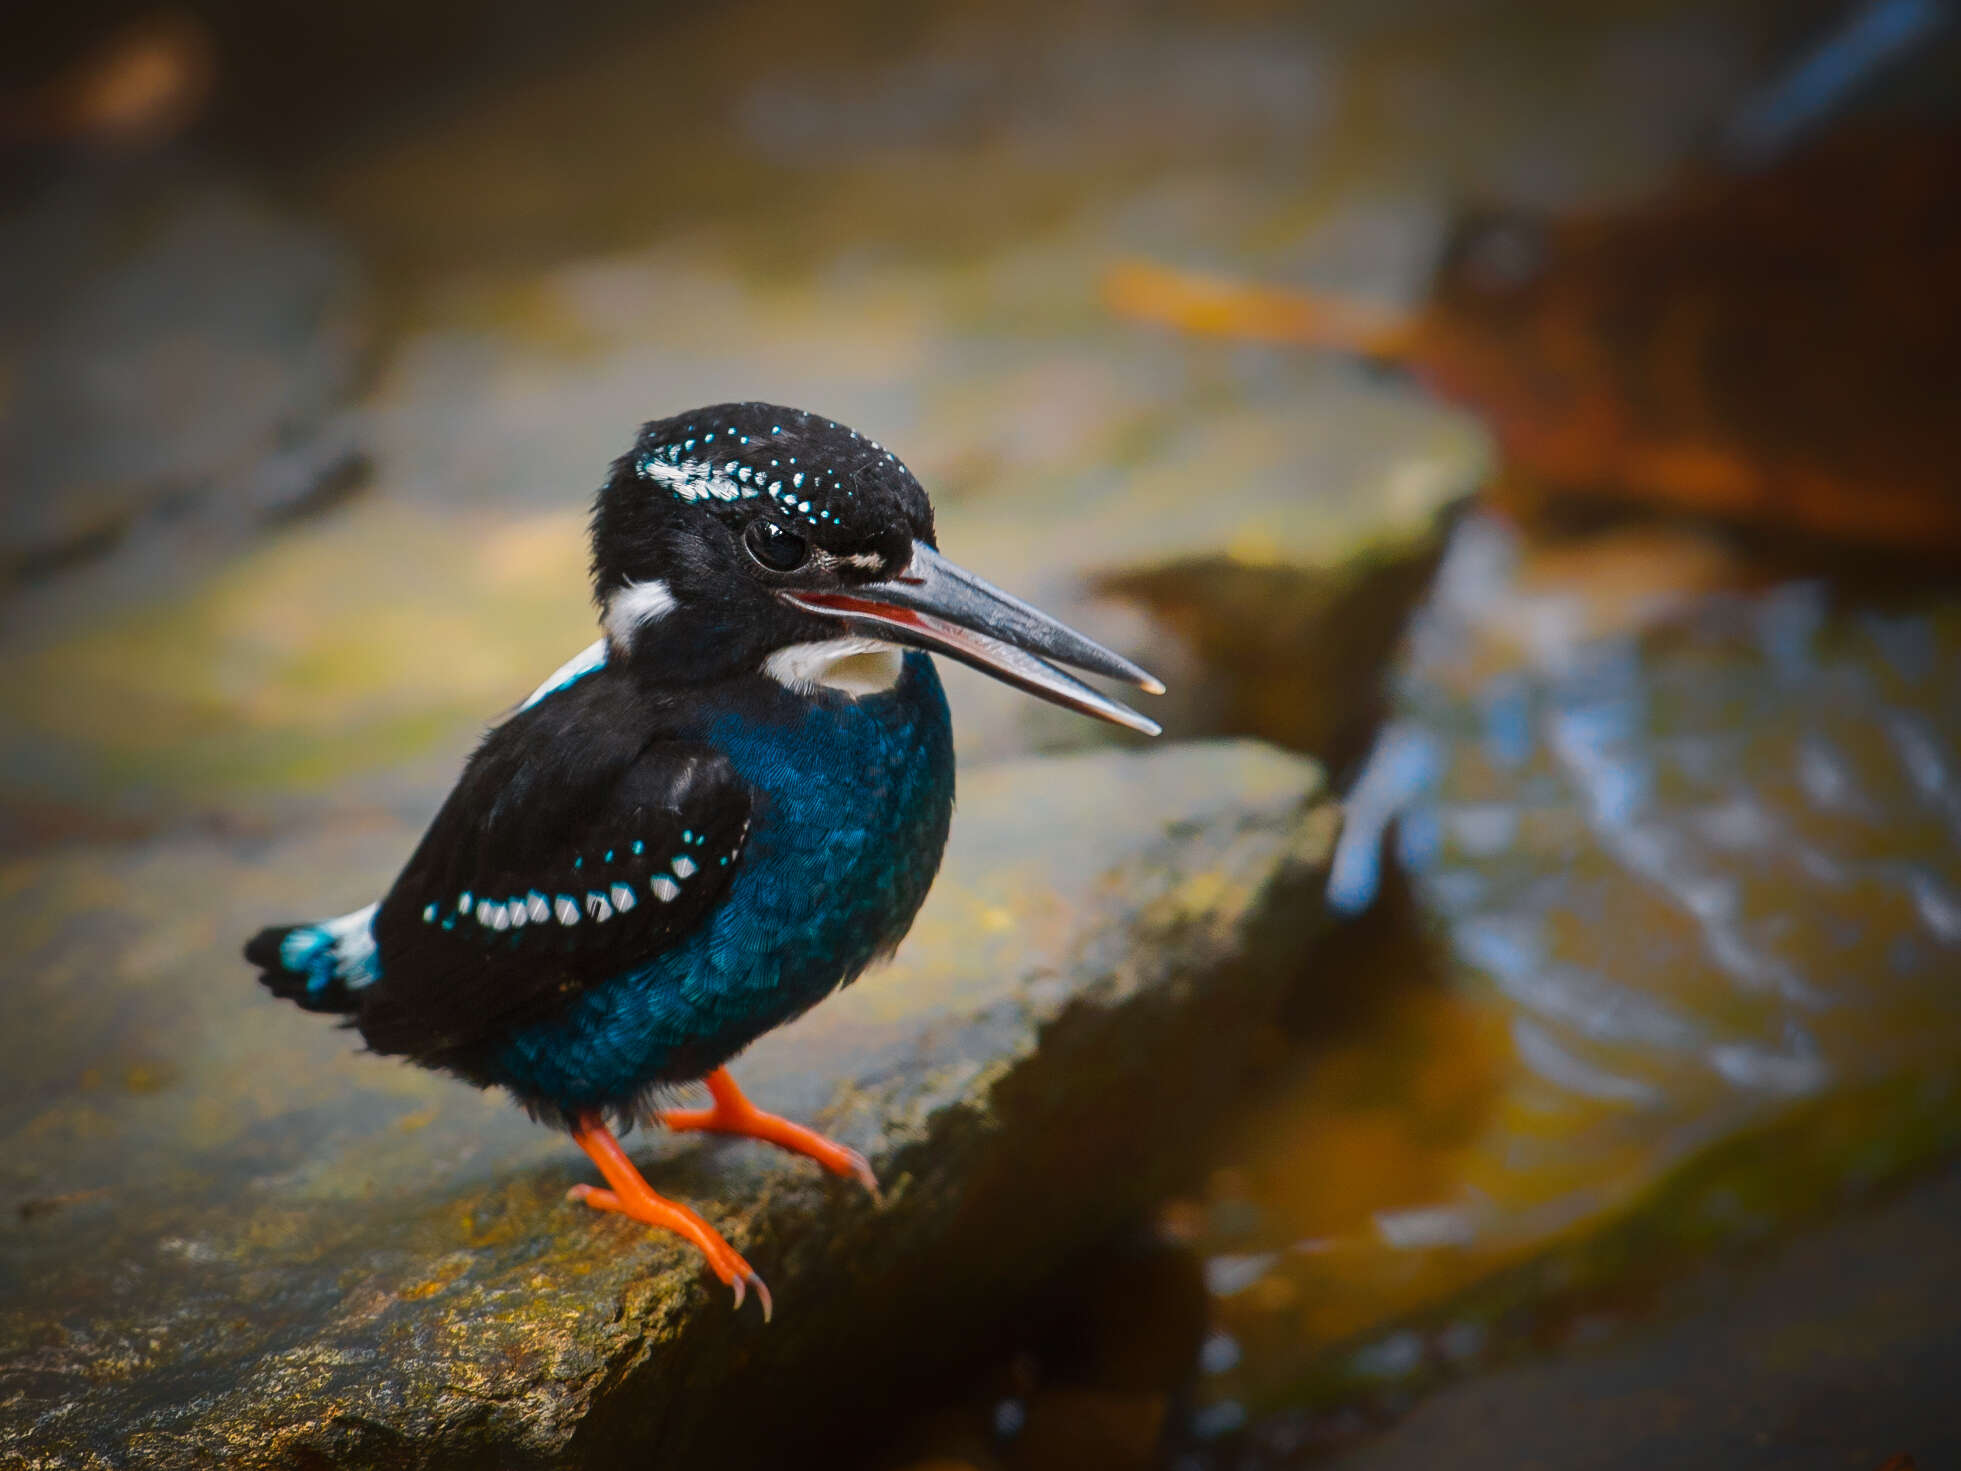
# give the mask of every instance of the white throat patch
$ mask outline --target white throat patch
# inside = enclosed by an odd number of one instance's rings
[[[804,694],[820,687],[836,690],[856,699],[894,688],[902,673],[904,648],[866,637],[843,637],[835,639],[790,645],[772,652],[764,662],[763,671],[788,689]]]
[[[676,600],[665,580],[654,579],[644,582],[629,582],[614,592],[606,601],[602,621],[608,644],[622,651],[630,648],[637,632],[644,625],[662,618],[676,606]]]

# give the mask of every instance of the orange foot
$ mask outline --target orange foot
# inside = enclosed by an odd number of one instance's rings
[[[649,1225],[677,1233],[697,1247],[721,1281],[732,1287],[738,1309],[743,1303],[747,1286],[755,1288],[767,1323],[772,1314],[772,1300],[766,1285],[748,1263],[706,1222],[690,1208],[659,1196],[646,1184],[598,1113],[583,1115],[572,1135],[598,1166],[610,1186],[610,1190],[582,1184],[571,1187],[566,1198],[582,1201],[594,1208],[621,1213]]]
[[[811,1158],[836,1175],[854,1178],[871,1193],[875,1201],[881,1199],[877,1180],[864,1156],[803,1126],[757,1108],[745,1097],[725,1067],[717,1069],[705,1079],[713,1101],[708,1109],[662,1111],[658,1118],[668,1129],[678,1132],[696,1130],[745,1136],[763,1140]]]

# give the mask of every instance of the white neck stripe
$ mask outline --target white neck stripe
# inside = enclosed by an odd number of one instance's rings
[[[630,647],[638,630],[643,626],[662,618],[676,606],[676,601],[667,583],[659,578],[643,582],[628,582],[607,599],[602,620],[608,643],[623,651]]]

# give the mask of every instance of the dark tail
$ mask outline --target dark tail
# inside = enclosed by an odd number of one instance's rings
[[[305,1010],[329,1014],[351,1014],[360,1008],[362,991],[380,975],[371,929],[376,905],[351,914],[313,923],[264,929],[245,945],[244,958],[261,970],[260,981],[277,996],[292,1001]]]

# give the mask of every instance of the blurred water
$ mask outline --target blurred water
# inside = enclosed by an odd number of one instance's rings
[[[1951,594],[1835,592],[1819,580],[1777,580],[1691,532],[1620,531],[1566,544],[1532,544],[1493,520],[1475,516],[1461,526],[1398,673],[1394,715],[1355,786],[1332,900],[1359,913],[1394,874],[1406,882],[1426,947],[1387,944],[1319,985],[1375,988],[1380,1004],[1243,1122],[1202,1200],[1174,1204],[1166,1218],[1207,1254],[1216,1318],[1236,1350],[1208,1359],[1199,1438],[1261,1408],[1321,1406],[1332,1425],[1346,1403],[1395,1404],[1405,1389],[1492,1352],[1491,1328],[1540,1296],[1645,1266],[1681,1246],[1753,1234],[1856,1190],[1951,1141],[1961,1047],[1961,608]],[[1504,1273],[1552,1254],[1558,1270]]]

